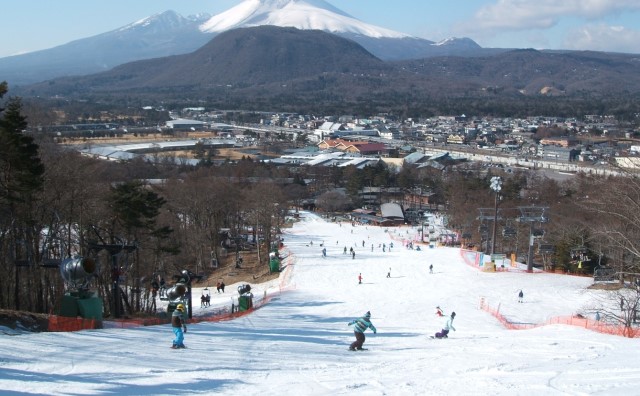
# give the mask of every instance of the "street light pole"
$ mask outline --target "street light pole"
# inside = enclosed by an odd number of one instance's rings
[[[495,193],[494,218],[492,235],[491,246],[491,250],[490,252],[492,256],[495,254],[496,236],[497,225],[498,215],[498,203],[499,193],[501,189],[502,181],[499,176],[492,177],[490,187]]]

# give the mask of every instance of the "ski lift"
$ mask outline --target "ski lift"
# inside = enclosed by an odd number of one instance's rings
[[[578,260],[582,262],[589,261],[591,260],[588,256],[588,250],[587,248],[583,246],[578,246],[580,247],[575,247],[571,249],[570,253],[573,260]]]
[[[538,253],[541,254],[553,254],[555,251],[555,246],[552,244],[544,243],[542,243],[538,245]]]
[[[504,227],[502,231],[502,236],[506,238],[513,237],[517,236],[517,232],[515,228],[511,227]]]

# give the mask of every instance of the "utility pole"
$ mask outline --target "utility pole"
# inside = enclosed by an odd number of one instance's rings
[[[494,217],[493,226],[491,245],[491,250],[490,252],[492,256],[495,254],[496,237],[496,233],[498,216],[498,208],[499,192],[501,191],[502,183],[502,179],[498,176],[492,177],[490,187],[495,193]]]

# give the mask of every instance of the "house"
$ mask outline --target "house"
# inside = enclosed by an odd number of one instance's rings
[[[461,135],[453,134],[452,134],[448,136],[446,141],[447,141],[448,144],[464,144],[465,142],[465,137]]]
[[[550,146],[550,145],[562,147],[566,148],[572,146],[576,144],[576,139],[572,137],[547,137],[549,138],[544,138],[540,140],[540,144],[546,146]]]
[[[434,196],[434,193],[430,191],[419,189],[405,191],[403,200],[406,207],[419,210],[429,208],[431,208],[430,198]]]
[[[364,141],[357,141],[351,142],[341,139],[326,139],[318,144],[318,149],[325,150],[332,149],[341,151],[352,154],[364,155],[381,155],[385,154],[389,151],[383,143],[372,143]]]

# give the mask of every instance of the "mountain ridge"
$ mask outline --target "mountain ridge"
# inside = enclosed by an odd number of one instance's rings
[[[318,95],[343,100],[381,100],[392,95],[440,98],[484,97],[563,96],[587,95],[591,96],[640,94],[640,76],[637,72],[638,57],[594,52],[558,52],[550,53],[529,49],[517,50],[481,57],[455,57],[447,56],[395,62],[382,61],[355,42],[321,31],[267,26],[229,30],[218,35],[206,45],[191,53],[129,63],[95,75],[61,78],[25,87],[22,92],[29,95],[80,97],[85,95],[124,94],[131,95],[138,90],[141,95],[152,93],[169,98],[181,95],[192,97],[218,95],[248,96],[265,99],[280,95],[298,97]]]
[[[221,32],[230,28],[252,27],[261,22],[272,25],[279,23],[287,27],[318,28],[357,42],[377,57],[384,60],[401,60],[444,55],[477,56],[483,52],[482,47],[470,48],[468,43],[458,46],[455,40],[447,46],[438,46],[432,41],[364,23],[350,16],[323,0],[246,0],[236,6],[215,16],[203,14],[185,18],[171,10],[136,21],[114,30],[90,37],[83,38],[55,47],[30,53],[0,58],[0,77],[16,85],[24,85],[63,76],[86,75],[104,71],[127,62],[184,54],[195,51]],[[222,29],[215,21],[227,21],[226,29]],[[206,32],[207,25],[211,32]]]

